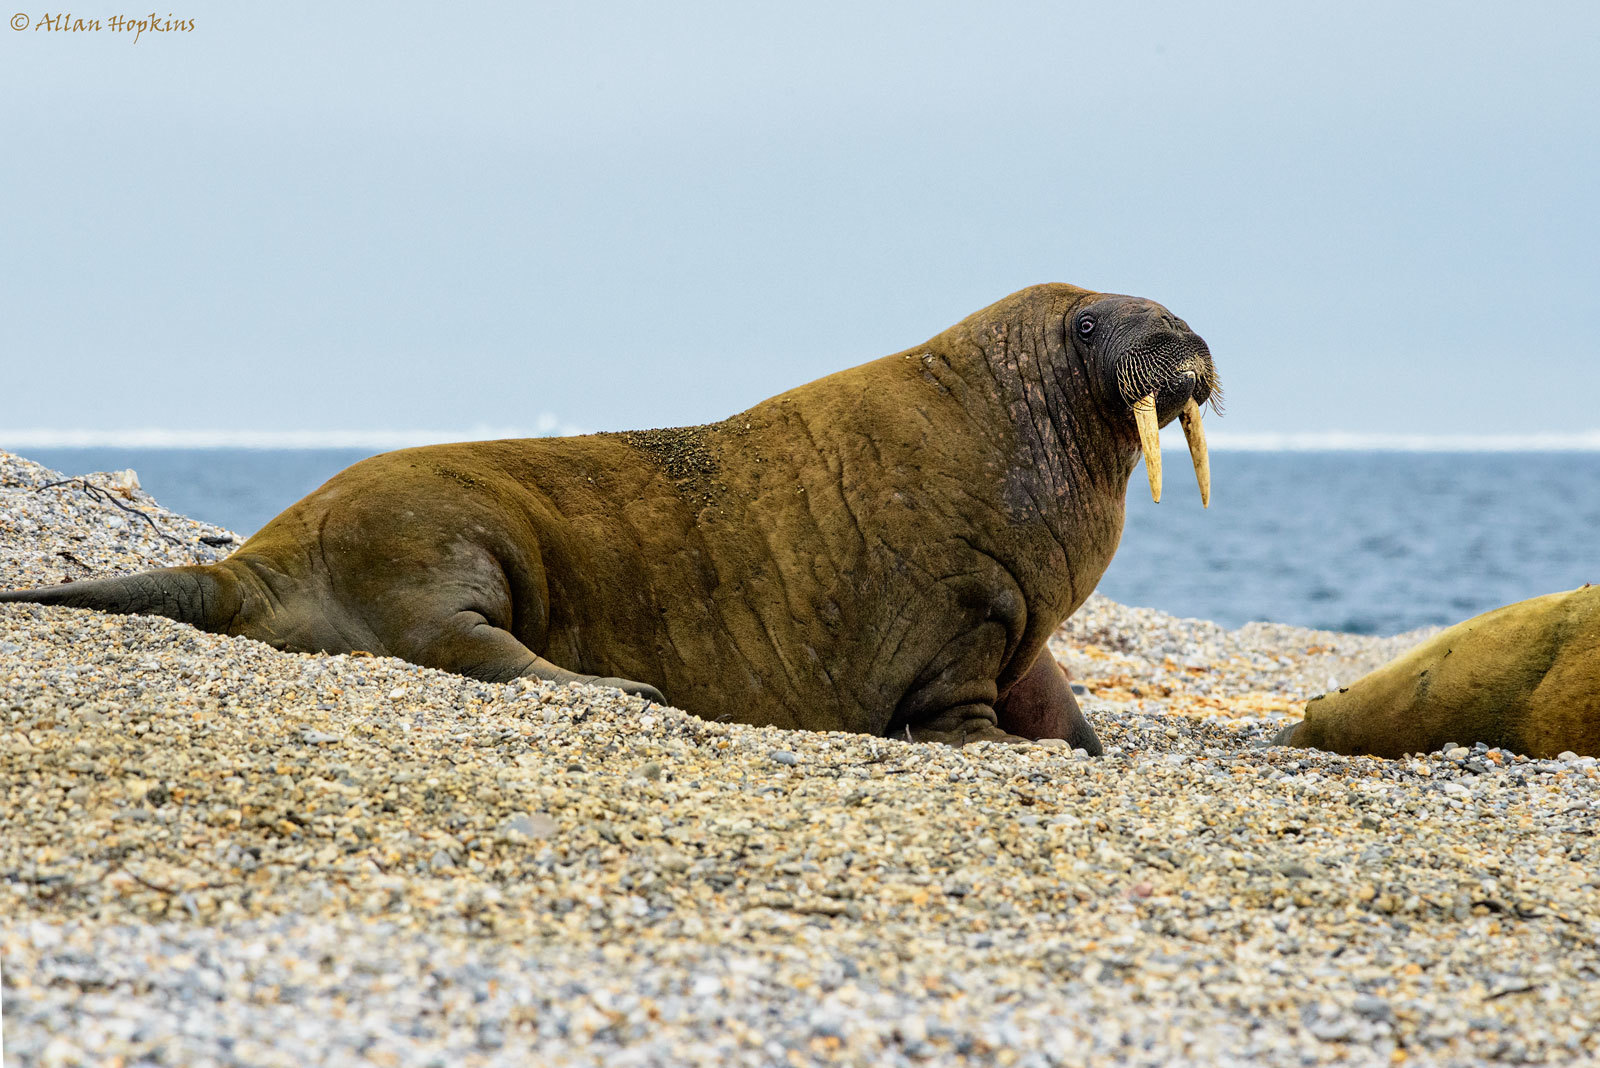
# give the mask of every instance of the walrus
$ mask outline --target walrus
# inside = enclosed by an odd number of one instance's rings
[[[1209,468],[1199,407],[1220,393],[1207,343],[1157,302],[1055,284],[1026,288],[972,315],[923,344],[802,385],[714,425],[410,448],[355,463],[275,518],[224,561],[0,594],[0,600],[154,614],[299,652],[372,652],[492,682],[525,677],[606,684],[716,720],[952,743],[1059,739],[1097,753],[1100,746],[1045,641],[1093,590],[1118,546],[1129,479],[1143,451],[1153,496],[1160,500],[1159,426],[1181,416],[1203,498],[1209,498]]]
[[[1590,586],[1534,598],[1489,611],[1443,631],[1343,689],[1311,699],[1305,707],[1305,718],[1283,729],[1275,739],[1278,744],[1321,749],[1348,755],[1366,754],[1389,757],[1432,752],[1451,740],[1470,746],[1478,742],[1535,757],[1553,757],[1564,751],[1600,757],[1600,587]]]

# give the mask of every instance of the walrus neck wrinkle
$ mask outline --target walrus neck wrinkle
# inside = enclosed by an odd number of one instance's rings
[[[1136,433],[1117,427],[1128,423],[1122,412],[1120,397],[1106,395],[1100,385],[1096,371],[1075,348],[1068,346],[1063,354],[1050,362],[1058,394],[1067,399],[1057,409],[1058,425],[1080,459],[1080,464],[1095,485],[1121,500],[1140,455]],[[1121,423],[1113,423],[1112,412]]]
[[[1066,533],[1062,525],[1076,523],[1092,494],[1085,490],[1106,491],[1119,498],[1132,469],[1132,461],[1122,462],[1121,449],[1102,447],[1108,428],[1097,415],[1098,401],[1089,372],[1075,351],[1058,349],[1044,332],[1013,328],[994,335],[983,348],[985,363],[995,393],[1005,411],[1016,445],[1007,487],[1007,504],[1022,517],[1046,520],[1059,538]]]

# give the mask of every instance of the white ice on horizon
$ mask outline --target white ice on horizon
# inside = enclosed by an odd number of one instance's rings
[[[25,428],[0,430],[0,447],[9,451],[52,448],[127,448],[162,449],[245,448],[266,449],[362,448],[376,451],[428,444],[508,438],[575,435],[589,432],[546,413],[530,427],[477,426],[464,429],[315,430],[205,430],[150,428],[114,430]],[[1600,430],[1569,433],[1529,434],[1470,434],[1438,435],[1329,431],[1301,432],[1234,432],[1213,429],[1214,421],[1206,420],[1211,451],[1288,452],[1365,451],[1435,452],[1513,452],[1600,451]],[[1164,448],[1185,448],[1175,423],[1164,430]]]
[[[548,416],[541,416],[532,427],[477,426],[463,429],[276,430],[234,430],[146,428],[115,430],[83,429],[0,429],[0,448],[15,452],[29,449],[78,448],[199,449],[210,448],[291,449],[346,448],[378,451],[430,444],[514,438],[579,435],[589,431]]]

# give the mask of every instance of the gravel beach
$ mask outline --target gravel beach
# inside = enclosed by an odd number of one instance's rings
[[[1309,696],[1363,673],[1413,643],[1256,623],[1235,631],[1094,598],[1052,640],[1108,753],[1092,760],[1058,747],[942,746],[711,723],[610,690],[534,683],[484,684],[386,658],[289,654],[160,619],[0,604],[0,987],[6,1065],[901,1065],[1575,1063],[1600,1061],[1600,770],[1595,759],[1532,760],[1464,745],[1395,762],[1265,746]],[[232,535],[162,509],[129,480],[101,473],[46,488],[64,476],[0,452],[0,587],[23,587],[222,557]]]

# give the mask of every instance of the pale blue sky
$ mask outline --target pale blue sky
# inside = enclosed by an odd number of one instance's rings
[[[1250,3],[808,4],[710,4],[455,5],[187,4],[169,9],[196,29],[162,36],[0,30],[0,428],[354,429],[536,426],[541,413],[591,430],[715,420],[789,386],[916,343],[1007,292],[1046,279],[1150,296],[1167,304],[1209,339],[1229,395],[1224,431],[1580,432],[1593,429],[1600,376],[1600,4]]]

